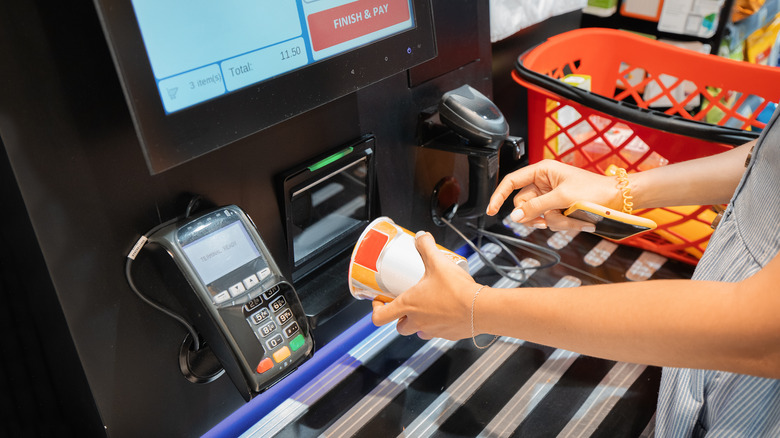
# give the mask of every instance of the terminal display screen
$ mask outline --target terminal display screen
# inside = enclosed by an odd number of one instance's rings
[[[181,247],[204,284],[208,284],[260,256],[259,252],[240,221],[236,221],[231,224]]]
[[[133,7],[165,112],[172,113],[291,71],[414,27],[412,0],[225,0],[215,2],[193,2],[189,0],[132,0]]]

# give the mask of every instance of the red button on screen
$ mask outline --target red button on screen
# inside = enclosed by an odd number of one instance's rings
[[[410,18],[410,14],[408,0],[359,0],[351,3],[309,15],[308,20],[313,48],[316,52],[327,48],[403,22]]]
[[[257,367],[257,372],[261,374],[271,369],[274,365],[273,361],[269,358],[266,358],[261,361]]]

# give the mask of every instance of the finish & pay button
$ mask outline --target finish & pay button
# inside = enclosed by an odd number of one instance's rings
[[[307,18],[314,52],[323,50],[341,43],[347,42],[406,21],[410,19],[409,4],[407,0],[359,0],[311,14]]]

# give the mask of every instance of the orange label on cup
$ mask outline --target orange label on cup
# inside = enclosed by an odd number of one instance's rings
[[[374,229],[369,229],[358,247],[354,260],[358,264],[375,272],[378,272],[377,262],[382,251],[389,240],[389,236]]]

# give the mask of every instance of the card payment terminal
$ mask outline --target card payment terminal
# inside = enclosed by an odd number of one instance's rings
[[[217,356],[230,378],[247,400],[282,378],[313,353],[313,343],[308,323],[294,288],[283,276],[248,216],[239,207],[231,205],[215,209],[193,218],[187,218],[164,227],[149,236],[149,243],[161,245],[169,254],[191,287],[191,290],[176,292],[183,296],[178,297],[187,308],[191,321]]]

